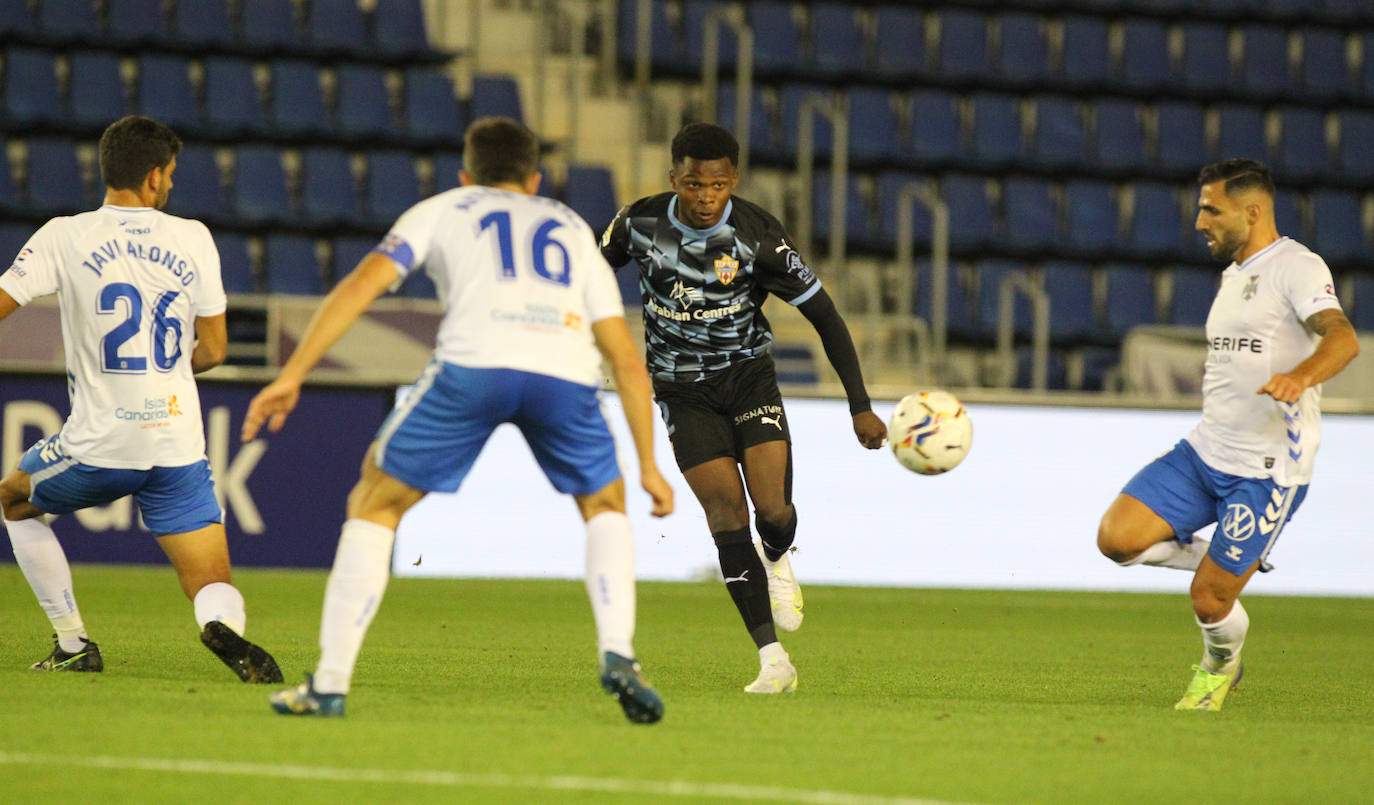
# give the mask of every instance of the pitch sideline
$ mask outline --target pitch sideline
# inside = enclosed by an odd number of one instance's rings
[[[189,759],[105,756],[69,757],[38,753],[0,751],[0,765],[58,766],[191,774],[230,775],[339,782],[396,783],[461,788],[528,789],[551,791],[591,791],[659,796],[704,797],[750,801],[771,801],[805,803],[816,805],[975,805],[930,799],[857,794],[840,791],[794,789],[772,786],[682,781],[661,781],[555,775],[547,776],[495,774],[475,774],[419,770],[351,769],[333,767],[217,761]]]

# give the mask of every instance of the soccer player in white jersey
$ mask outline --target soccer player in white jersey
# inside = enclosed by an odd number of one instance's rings
[[[462,186],[426,199],[402,214],[383,241],[327,296],[278,378],[251,401],[242,436],[251,440],[264,423],[275,432],[295,405],[307,373],[375,298],[423,266],[433,279],[445,309],[434,357],[409,395],[384,422],[363,460],[361,477],[348,498],[347,513],[325,595],[319,664],[304,684],[272,695],[272,707],[281,714],[342,716],[358,652],[387,585],[395,530],[403,514],[428,491],[456,491],[494,428],[508,421],[518,426],[553,487],[573,496],[586,526],[586,584],[596,624],[602,684],[633,722],[652,723],[662,718],[663,702],[640,674],[632,646],[635,618],[633,543],[613,441],[599,407],[600,359],[604,355],[616,380],[637,453],[642,487],[652,496],[654,516],[672,512],[673,492],[657,469],[653,455],[651,386],[627,326],[617,284],[586,223],[562,203],[534,195],[539,185],[537,138],[519,122],[505,118],[482,118],[466,131]]]
[[[51,655],[32,666],[35,670],[102,671],[103,661],[98,645],[89,639],[73,593],[72,576],[63,549],[42,515],[67,513],[134,495],[144,522],[174,566],[183,592],[191,599],[202,642],[246,682],[280,682],[283,678],[271,655],[243,638],[246,620],[243,596],[232,584],[226,537],[208,463],[195,374],[222,362],[227,343],[219,255],[204,224],[164,213],[181,142],[169,128],[149,118],[130,116],[109,125],[99,141],[100,168],[106,189],[103,206],[96,210],[50,220],[31,237],[0,281],[0,320],[38,296],[58,293],[72,408],[59,433],[33,445],[0,484],[0,506],[17,561],[57,633]]]
[[[1242,674],[1241,651],[1250,621],[1238,597],[1254,571],[1270,569],[1265,558],[1305,496],[1320,440],[1320,384],[1340,372],[1359,352],[1357,338],[1336,297],[1330,272],[1322,259],[1302,245],[1277,233],[1273,209],[1275,187],[1267,167],[1252,160],[1233,159],[1207,166],[1200,172],[1197,225],[1214,257],[1228,262],[1206,322],[1208,353],[1203,384],[1203,419],[1186,437],[1132,478],[1102,517],[1098,535],[1099,551],[1122,566],[1145,564],[1192,571],[1191,600],[1204,643],[1204,656],[1176,710],[1217,711]],[[1192,535],[1213,522],[1218,524],[1210,544]]]

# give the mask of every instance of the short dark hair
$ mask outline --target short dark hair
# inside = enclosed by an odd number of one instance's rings
[[[475,183],[488,186],[507,183],[523,183],[537,170],[540,150],[538,139],[527,127],[514,119],[503,117],[483,117],[474,121],[466,130],[463,160],[465,169]]]
[[[692,123],[682,128],[674,137],[671,144],[672,163],[676,165],[688,157],[699,160],[729,159],[732,166],[737,166],[739,161],[739,145],[733,135],[723,127],[707,123]]]
[[[135,190],[154,168],[166,168],[181,149],[181,140],[171,129],[155,120],[142,116],[130,115],[110,124],[102,134],[99,144],[99,160],[102,179],[106,187],[116,190]]]
[[[1229,195],[1234,193],[1252,189],[1260,189],[1273,196],[1277,193],[1272,175],[1264,164],[1255,160],[1236,158],[1207,165],[1199,173],[1198,184],[1203,185],[1223,180],[1225,192]]]

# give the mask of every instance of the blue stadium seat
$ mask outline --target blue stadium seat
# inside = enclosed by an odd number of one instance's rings
[[[993,241],[995,220],[987,190],[986,180],[980,176],[958,175],[947,175],[940,181],[940,196],[949,209],[951,248],[961,250],[983,248]]]
[[[1009,177],[1002,182],[1005,224],[1004,241],[1013,248],[1031,251],[1036,251],[1051,246],[1057,239],[1056,207],[1051,186],[1048,180],[1029,177]]]
[[[1283,27],[1271,25],[1253,24],[1244,26],[1242,30],[1243,44],[1240,75],[1242,88],[1267,95],[1288,94],[1294,90],[1295,84],[1287,62],[1289,32]]]
[[[357,0],[310,0],[306,20],[307,41],[316,53],[356,57],[368,55],[371,50],[366,21]]]
[[[975,338],[978,333],[970,303],[971,299],[967,277],[971,270],[963,270],[952,262],[949,267],[946,306],[946,322],[949,335],[955,338]],[[929,323],[933,307],[933,269],[929,260],[918,260],[916,268],[917,275],[915,285],[913,311]]]
[[[115,54],[103,51],[81,50],[72,52],[68,82],[67,118],[82,125],[104,127],[128,113],[127,93],[120,71],[119,60]]]
[[[619,209],[616,199],[613,177],[609,169],[593,166],[571,165],[568,169],[562,200],[587,222],[596,234],[600,235],[610,223]]]
[[[180,132],[196,129],[199,125],[199,116],[190,77],[190,62],[180,55],[144,54],[139,60],[138,81],[138,109],[141,114],[151,117]]]
[[[683,47],[669,17],[666,0],[653,0],[651,6],[649,56],[651,66],[658,68],[677,69],[681,67]],[[637,19],[638,3],[618,3],[617,26],[617,48],[619,61],[626,64],[633,64],[636,58],[637,38]]]
[[[1091,86],[1105,83],[1109,77],[1108,44],[1108,29],[1105,19],[1085,16],[1068,16],[1063,19],[1063,32],[1061,66],[1062,79],[1071,85]]]
[[[1352,309],[1352,314],[1351,320],[1358,331],[1374,331],[1374,275],[1366,274],[1357,274],[1353,279],[1353,290],[1354,298],[1347,303]]]
[[[1017,162],[1022,155],[1022,128],[1019,97],[1011,95],[985,92],[971,95],[972,115],[972,155],[980,162],[990,166],[1005,165]]]
[[[1085,264],[1062,261],[1046,262],[1041,266],[1045,291],[1050,301],[1050,338],[1058,343],[1081,343],[1095,336],[1098,331],[1091,267]]]
[[[1320,9],[1319,13],[1322,19],[1343,22],[1360,22],[1367,23],[1374,22],[1374,11],[1365,0],[1317,0],[1316,6]]]
[[[383,56],[411,59],[425,56],[433,52],[428,39],[421,0],[379,0],[372,15],[373,31],[372,41]]]
[[[1095,104],[1095,156],[1096,164],[1102,168],[1114,171],[1139,171],[1148,164],[1143,116],[1140,108],[1134,101],[1115,99],[1102,99]]]
[[[267,292],[274,293],[309,295],[320,295],[324,293],[324,284],[314,239],[306,236],[275,232],[267,235],[264,244],[264,270]]]
[[[863,32],[853,6],[847,3],[817,2],[810,5],[809,30],[809,44],[815,70],[822,75],[839,78],[855,75],[865,67],[857,57],[865,52]]]
[[[1302,59],[1300,68],[1301,90],[1304,97],[1317,98],[1352,98],[1359,94],[1354,75],[1347,60],[1347,35],[1344,30],[1326,29],[1314,27],[1302,30]]]
[[[292,136],[321,134],[330,130],[318,70],[313,62],[278,60],[271,63],[271,76],[272,118],[275,129],[282,134]]]
[[[801,31],[793,15],[790,3],[773,0],[756,0],[745,5],[746,19],[754,34],[754,64],[756,73],[765,76],[771,75],[788,76],[795,73],[802,50]]]
[[[357,183],[350,166],[350,155],[341,149],[327,146],[313,146],[301,150],[301,196],[303,212],[308,219],[318,223],[335,225],[362,222],[364,218],[360,204]]]
[[[105,0],[110,41],[116,44],[143,47],[168,44],[171,40],[169,19],[164,12],[162,0]]]
[[[422,270],[416,270],[409,275],[397,292],[398,296],[409,298],[424,299],[437,299],[437,289],[428,274]]]
[[[1081,255],[1090,256],[1106,252],[1114,248],[1118,242],[1119,216],[1112,186],[1103,180],[1075,179],[1064,184],[1065,232],[1067,243],[1072,250]]]
[[[21,200],[19,196],[18,189],[14,181],[10,161],[4,153],[0,153],[0,211],[13,211],[21,208]],[[0,265],[9,265],[3,262],[13,257],[14,253],[7,253],[3,247],[9,245],[0,240]]]
[[[1046,388],[1053,390],[1064,390],[1068,388],[1067,373],[1067,363],[1064,350],[1051,348],[1048,358]],[[1013,388],[1030,389],[1033,377],[1033,348],[1027,344],[1016,347],[1016,371]]]
[[[1122,79],[1129,87],[1145,90],[1159,89],[1169,83],[1172,73],[1169,56],[1168,28],[1164,22],[1155,20],[1131,19],[1124,23],[1123,32]]]
[[[413,68],[405,72],[404,107],[404,119],[408,136],[428,142],[456,146],[461,143],[467,124],[464,112],[457,98],[452,81],[447,75],[436,70]]]
[[[1193,90],[1207,92],[1222,90],[1232,84],[1232,72],[1229,54],[1229,31],[1223,24],[1200,22],[1188,22],[1182,28],[1183,46],[1180,78],[1184,87]]]
[[[209,56],[204,61],[204,91],[205,105],[204,120],[208,129],[222,135],[239,136],[263,132],[268,128],[254,78],[252,63],[246,59],[224,56]]]
[[[1279,109],[1280,137],[1278,142],[1276,172],[1287,180],[1301,180],[1333,176],[1335,172],[1327,147],[1326,132],[1326,118],[1321,110],[1309,107],[1284,107]]]
[[[1308,234],[1303,224],[1303,218],[1300,200],[1298,194],[1280,189],[1275,198],[1274,205],[1277,230],[1282,235],[1291,237],[1305,244],[1309,242]]]
[[[683,55],[688,67],[697,72],[702,66],[705,20],[716,10],[729,7],[728,3],[717,0],[684,0],[682,8]],[[718,25],[719,61],[720,65],[733,67],[738,61],[738,44],[733,29],[723,22]]]
[[[882,248],[895,249],[897,232],[898,205],[903,189],[911,183],[930,184],[926,175],[904,172],[885,171],[879,174],[877,181],[877,232]],[[913,244],[918,251],[930,245],[932,233],[932,214],[926,206],[917,201],[912,201],[913,217]]]
[[[764,87],[756,84],[752,88],[750,95],[749,144],[751,154],[764,159],[779,159],[783,157],[782,148],[775,135],[772,118],[763,93]],[[736,85],[732,82],[724,82],[718,86],[717,109],[717,119],[720,125],[733,132],[739,133],[740,129],[736,120]]]
[[[337,131],[347,137],[371,140],[383,138],[395,133],[396,128],[389,94],[386,87],[384,73],[381,69],[361,64],[343,63],[337,69]]]
[[[982,260],[976,264],[977,292],[977,326],[980,334],[987,339],[996,338],[999,322],[1000,289],[1005,278],[1015,272],[1028,270],[1029,266],[1018,261],[1002,260]],[[1018,293],[1013,296],[1013,334],[1018,338],[1030,337],[1033,325],[1032,307],[1029,300],[1024,294]]]
[[[1151,269],[1143,267],[1121,264],[1110,264],[1105,267],[1106,288],[1105,335],[1114,340],[1120,340],[1133,327],[1156,324],[1157,319],[1155,286]]]
[[[226,232],[215,234],[214,239],[220,258],[222,279],[226,293],[233,294],[253,294],[262,292],[248,251],[247,238],[237,233]]]
[[[517,82],[509,75],[475,75],[472,83],[471,110],[473,119],[488,116],[503,116],[524,122]]]
[[[3,113],[6,126],[20,128],[31,125],[38,125],[60,120],[62,116],[56,70],[56,61],[51,51],[22,47],[9,47],[5,49]]]
[[[228,212],[223,196],[220,175],[213,147],[188,142],[177,154],[174,176],[174,188],[169,197],[168,211],[179,216],[201,219],[207,218],[214,219],[225,217]]]
[[[867,86],[855,86],[847,90],[850,157],[852,161],[874,163],[899,158],[902,150],[898,138],[901,125],[892,95],[886,88]]]
[[[925,64],[926,54],[925,25],[922,13],[919,9],[890,5],[880,5],[874,11],[874,33],[875,71],[882,76],[892,78],[911,78],[922,72]]]
[[[71,214],[87,209],[89,205],[88,191],[83,179],[73,143],[65,139],[32,138],[28,142],[27,171],[27,210],[48,215]]]
[[[857,177],[849,173],[846,184],[844,228],[846,239],[860,245],[870,245],[876,243],[876,237],[869,222],[868,203],[862,193]],[[829,171],[818,171],[813,176],[812,195],[813,231],[815,238],[828,241],[832,237],[831,218],[833,207],[831,200],[831,177]]]
[[[234,210],[236,215],[250,223],[262,223],[293,220],[297,217],[291,205],[280,154],[274,146],[239,146],[235,151],[236,156],[234,170]]]
[[[1049,71],[1049,48],[1044,17],[1035,14],[1012,12],[999,15],[998,19],[1000,32],[995,58],[995,71],[1000,80],[1018,83],[1037,83],[1047,78]]]
[[[459,186],[459,172],[464,168],[461,153],[449,152],[439,152],[434,155],[432,181],[433,188],[430,194],[436,194]]]
[[[1143,256],[1168,256],[1180,253],[1183,241],[1182,214],[1178,194],[1173,186],[1156,182],[1142,181],[1134,183],[1134,203],[1130,217],[1127,244],[1132,251]]]
[[[1263,107],[1226,103],[1218,105],[1218,159],[1249,158],[1267,162],[1269,158]]]
[[[399,151],[373,152],[368,155],[367,210],[372,221],[389,227],[400,215],[420,201],[420,190],[413,159],[409,152]]]
[[[277,54],[300,53],[305,44],[299,33],[294,11],[294,4],[277,0],[240,0],[240,19],[243,47],[251,52]]]
[[[0,3],[0,37],[8,37],[12,36],[29,37],[34,35],[37,29],[36,22],[27,3]],[[0,256],[0,260],[6,259]]]
[[[229,0],[195,0],[194,3],[177,3],[174,9],[172,24],[172,39],[184,45],[196,47],[230,48],[237,38],[229,10]]]
[[[1183,101],[1163,101],[1156,106],[1157,135],[1155,155],[1155,165],[1168,171],[1179,171],[1194,172],[1202,165],[1211,160],[1207,143],[1205,112],[1199,104]]]
[[[1339,112],[1340,136],[1339,158],[1342,172],[1350,178],[1361,181],[1374,180],[1374,112],[1360,109],[1346,109]]]
[[[336,283],[354,270],[358,264],[379,242],[379,238],[368,236],[343,235],[335,238],[332,243],[332,251],[330,264],[332,281]]]
[[[789,158],[797,154],[801,108],[807,98],[814,94],[830,96],[830,90],[826,88],[802,84],[786,84],[780,92],[781,124],[785,149]],[[833,128],[828,119],[818,114],[813,114],[813,139],[816,156],[829,156],[833,147]]]
[[[962,150],[962,136],[956,96],[948,91],[919,89],[910,95],[912,151],[918,160],[935,162],[951,160],[959,155]]]
[[[987,17],[978,11],[948,9],[938,15],[939,29],[938,72],[945,77],[955,79],[971,79],[988,77],[991,73],[987,43]]]
[[[101,42],[105,36],[95,5],[91,0],[44,0],[38,7],[38,30],[47,40],[68,44],[95,44]]]
[[[8,268],[35,230],[27,224],[11,223],[0,223],[0,264]]]
[[[1341,190],[1317,189],[1310,194],[1312,233],[1312,249],[1330,262],[1343,262],[1367,259],[1367,241],[1363,226],[1363,205],[1361,197],[1355,192]]]
[[[1172,292],[1170,302],[1170,323],[1175,325],[1194,326],[1204,326],[1216,294],[1220,275],[1216,270],[1177,266],[1172,269]]]
[[[1071,98],[1059,96],[1041,96],[1036,99],[1036,127],[1033,142],[1033,155],[1035,162],[1042,166],[1055,168],[1080,166],[1087,161],[1086,137],[1082,112]]]

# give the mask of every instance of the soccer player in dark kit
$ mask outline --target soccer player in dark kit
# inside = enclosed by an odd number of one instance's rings
[[[681,471],[705,512],[727,588],[759,652],[761,671],[745,692],[769,694],[795,691],[798,673],[776,637],[775,626],[791,632],[802,624],[803,599],[788,559],[799,519],[792,501],[790,433],[770,354],[772,335],[761,308],[769,293],[798,308],[817,330],[827,356],[846,390],[855,435],[862,446],[874,450],[884,443],[887,427],[872,411],[852,339],[833,302],[775,217],[753,203],[731,196],[738,183],[738,144],[731,133],[716,125],[697,123],[684,127],[672,141],[671,191],[638,200],[619,212],[602,237],[602,253],[614,267],[632,260],[638,265],[649,363],[655,394]],[[752,544],[746,490],[754,509],[759,545]]]

